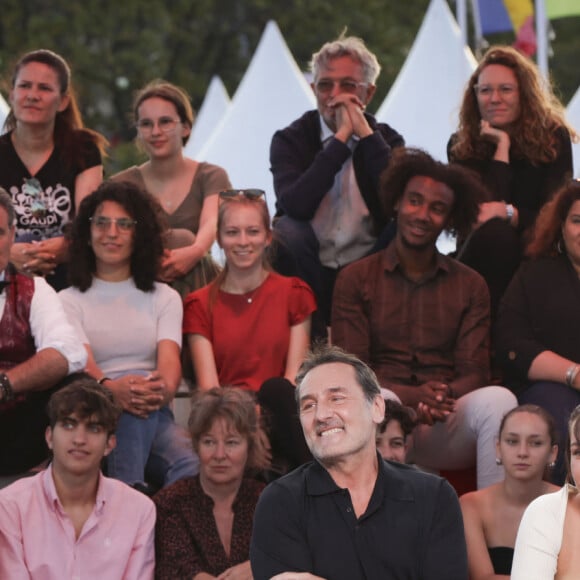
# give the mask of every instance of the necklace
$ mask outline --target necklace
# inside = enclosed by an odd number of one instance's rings
[[[251,290],[245,293],[233,292],[227,288],[227,284],[222,285],[221,290],[231,295],[237,295],[248,304],[252,304],[254,300],[256,293],[259,291],[268,275],[268,272],[264,272],[263,278],[257,286]]]

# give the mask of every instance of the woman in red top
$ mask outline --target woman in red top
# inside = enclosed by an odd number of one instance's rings
[[[221,201],[218,213],[218,241],[225,254],[226,261],[224,270],[212,284],[190,294],[185,301],[184,332],[188,337],[198,388],[206,390],[216,386],[235,386],[258,393],[258,401],[272,412],[276,424],[271,434],[273,449],[277,446],[275,432],[300,431],[299,423],[295,421],[294,378],[309,346],[310,322],[312,313],[316,307],[312,291],[302,280],[282,276],[269,269],[266,254],[272,239],[269,215],[263,192],[259,190],[228,190],[220,194]],[[289,459],[291,464],[301,462],[297,456]],[[294,425],[281,426],[288,420]]]

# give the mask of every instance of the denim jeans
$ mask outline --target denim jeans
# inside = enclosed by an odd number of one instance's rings
[[[108,457],[107,464],[108,475],[129,484],[150,482],[156,487],[163,487],[183,478],[196,475],[199,471],[199,460],[192,448],[190,439],[186,431],[175,423],[172,411],[166,405],[144,419],[126,412],[121,415],[116,433],[117,445]]]
[[[477,389],[459,398],[456,403],[456,410],[448,418],[446,422],[439,422],[432,426],[421,424],[414,430],[413,446],[408,455],[408,460],[416,462],[420,466],[436,470],[444,469],[449,470],[466,469],[476,465],[477,473],[477,489],[487,487],[502,480],[504,476],[503,467],[496,464],[495,442],[499,433],[499,426],[505,413],[517,406],[517,399],[508,389],[498,386],[489,386]]]

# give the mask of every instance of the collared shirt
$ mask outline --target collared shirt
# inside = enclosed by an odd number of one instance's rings
[[[81,371],[85,367],[87,359],[87,353],[76,333],[68,322],[61,303],[54,289],[41,277],[34,277],[34,293],[31,304],[30,313],[30,327],[35,343],[37,351],[49,348],[54,348],[68,361],[69,373]],[[5,291],[0,294],[0,320],[2,319],[6,302],[7,292]],[[4,280],[5,272],[0,273],[0,279]]]
[[[308,572],[329,580],[436,580],[464,580],[468,577],[465,541],[461,515],[457,497],[449,484],[441,478],[378,458],[379,469],[376,483],[365,513],[356,517],[348,489],[339,488],[324,467],[317,462],[308,463],[268,486],[261,496],[256,509],[250,555],[254,580],[264,580],[284,571]]]
[[[410,281],[402,272],[394,242],[384,250],[347,267],[339,274],[333,298],[332,331],[333,342],[367,362],[377,374],[382,386],[388,387],[388,381],[409,385],[419,385],[429,380],[452,381],[463,380],[469,382],[464,386],[466,392],[485,385],[489,379],[489,295],[486,284],[479,274],[451,258],[437,254],[434,270],[420,282]]]
[[[120,482],[100,475],[95,506],[77,539],[73,523],[64,510],[56,492],[51,467],[35,476],[22,479],[0,491],[0,578],[14,580],[146,580],[154,577],[154,541],[155,507],[150,499]]]
[[[311,222],[319,243],[319,254],[322,264],[335,269],[350,263],[368,253],[375,243],[376,238],[373,233],[373,222],[368,208],[362,196],[356,180],[351,154],[343,164],[341,169],[335,176],[334,182],[331,188],[323,198]],[[321,140],[324,148],[334,135],[321,116]],[[358,136],[354,136],[346,143],[352,153],[358,144]]]

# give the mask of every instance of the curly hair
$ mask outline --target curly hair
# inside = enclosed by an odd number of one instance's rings
[[[566,220],[572,206],[576,201],[580,201],[580,180],[571,180],[555,193],[553,198],[542,207],[535,223],[531,240],[526,250],[526,254],[534,259],[545,256],[555,256],[563,249],[562,227]]]
[[[190,130],[193,126],[195,115],[190,102],[190,98],[185,89],[161,79],[157,79],[152,81],[136,93],[133,103],[133,115],[135,124],[139,119],[139,107],[145,101],[152,98],[159,98],[173,104],[182,124],[186,125]],[[182,143],[185,146],[189,139],[190,133],[182,138]]]
[[[68,96],[69,100],[67,107],[62,111],[56,114],[54,130],[54,138],[55,144],[62,148],[64,153],[63,158],[70,166],[73,162],[82,164],[84,156],[82,155],[88,141],[94,143],[99,149],[101,156],[105,157],[106,153],[107,140],[100,134],[84,127],[71,80],[71,71],[69,65],[63,57],[52,51],[44,49],[40,49],[26,53],[19,59],[14,67],[11,83],[11,87],[14,88],[20,72],[23,67],[31,63],[38,63],[46,65],[53,70],[58,79],[61,96]],[[17,125],[17,121],[12,110],[10,110],[5,120],[3,130],[7,132],[14,130]]]
[[[510,130],[510,151],[515,158],[526,158],[534,165],[554,161],[559,153],[555,133],[561,127],[566,128],[572,138],[576,137],[575,131],[565,120],[564,108],[542,77],[534,63],[512,47],[504,46],[492,46],[485,54],[469,80],[463,96],[459,117],[459,127],[451,151],[452,160],[483,159],[490,159],[495,151],[495,144],[480,135],[481,114],[479,109],[475,87],[482,71],[489,65],[501,65],[512,70],[517,79],[520,105],[520,114]]]
[[[192,398],[192,408],[188,422],[189,430],[194,450],[198,452],[200,438],[211,430],[213,423],[218,419],[223,419],[230,428],[236,431],[248,441],[248,453],[247,468],[254,470],[265,469],[269,467],[269,452],[266,436],[260,426],[254,398],[247,392],[235,387],[215,387],[207,391],[197,391]]]
[[[418,176],[429,177],[448,186],[453,191],[454,197],[453,205],[445,230],[462,237],[466,237],[477,218],[480,202],[487,200],[488,193],[475,174],[459,165],[442,163],[434,159],[427,153],[419,149],[407,148],[399,148],[394,151],[388,167],[381,177],[379,192],[379,198],[387,219],[394,217],[396,212],[395,208],[402,197],[407,184],[411,178]]]
[[[96,269],[96,257],[91,244],[91,225],[90,220],[103,202],[110,201],[119,204],[136,222],[133,234],[133,247],[131,257],[131,274],[137,288],[143,291],[152,291],[159,268],[164,249],[163,244],[165,225],[161,220],[162,213],[158,203],[152,196],[131,182],[117,181],[105,181],[91,194],[81,202],[77,215],[67,236],[69,240],[69,282],[83,292],[90,288]]]
[[[328,62],[333,59],[347,56],[359,62],[361,65],[365,82],[370,84],[374,84],[379,75],[381,68],[379,63],[375,55],[369,51],[362,39],[355,37],[346,37],[344,34],[335,40],[324,44],[319,51],[313,54],[310,66],[315,82],[318,78],[320,73],[320,69],[327,68]]]

